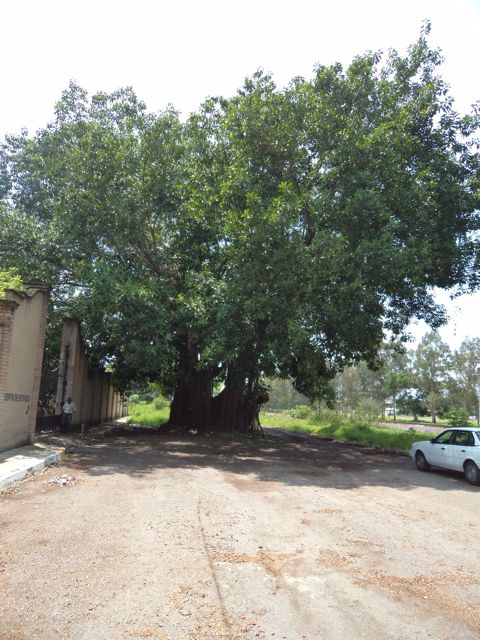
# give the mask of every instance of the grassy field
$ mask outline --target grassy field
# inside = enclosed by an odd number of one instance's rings
[[[325,438],[331,438],[342,441],[364,444],[380,448],[400,450],[408,450],[413,442],[430,438],[437,434],[398,429],[387,427],[380,427],[365,419],[359,420],[345,418],[332,412],[318,418],[295,418],[285,413],[261,413],[261,423],[265,426],[279,427]]]
[[[169,408],[168,404],[161,405],[156,407],[154,403],[141,402],[130,404],[129,408],[130,410],[128,421],[129,424],[139,424],[145,426],[155,427],[167,422],[169,415]]]
[[[324,438],[331,438],[342,441],[358,443],[386,449],[408,450],[413,442],[433,437],[435,433],[420,433],[415,431],[398,429],[386,427],[380,427],[366,420],[356,420],[348,419],[333,412],[327,412],[319,418],[295,418],[286,413],[261,413],[261,425],[288,429]],[[156,403],[139,402],[130,405],[130,414],[127,423],[155,427],[167,421],[169,413],[169,406],[165,403]]]

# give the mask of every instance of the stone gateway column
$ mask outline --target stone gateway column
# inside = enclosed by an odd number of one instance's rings
[[[34,283],[27,286],[26,291],[8,290],[5,299],[0,301],[0,451],[31,443],[34,438],[47,317],[48,285]]]

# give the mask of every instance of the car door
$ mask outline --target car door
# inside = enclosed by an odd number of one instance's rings
[[[466,431],[459,430],[453,433],[451,441],[451,446],[448,447],[448,457],[450,468],[460,471],[463,471],[463,466],[465,459],[473,457],[471,451],[474,446],[474,440],[473,433]]]
[[[432,440],[431,446],[429,450],[428,461],[430,464],[446,468],[452,468],[448,465],[453,463],[448,461],[452,454],[450,449],[453,445],[449,444],[453,434],[453,430],[448,430],[443,432],[438,436]]]

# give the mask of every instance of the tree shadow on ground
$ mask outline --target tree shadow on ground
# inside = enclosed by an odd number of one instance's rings
[[[68,451],[64,464],[73,471],[78,470],[93,476],[127,474],[133,477],[141,477],[159,470],[183,470],[214,469],[225,474],[242,476],[246,479],[295,486],[331,488],[347,490],[364,486],[383,486],[407,491],[419,487],[429,487],[438,490],[479,491],[466,482],[462,474],[438,469],[428,473],[417,472],[408,456],[380,451],[369,447],[328,440],[276,428],[265,428],[265,438],[243,441],[235,441],[227,436],[209,435],[205,436],[165,434],[154,431],[129,432],[108,436],[89,433],[84,439],[74,436],[57,437],[52,434],[40,437],[44,443],[63,444]]]

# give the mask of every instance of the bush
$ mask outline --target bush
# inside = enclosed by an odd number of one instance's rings
[[[329,409],[324,409],[317,412],[311,421],[316,424],[329,426],[335,428],[339,426],[345,421],[345,417],[341,414],[336,411]]]
[[[360,414],[356,414],[354,417],[353,415],[347,423],[353,428],[360,431],[367,429],[369,429],[373,426],[372,421],[368,415]]]
[[[153,404],[154,404],[154,408],[157,410],[162,410],[168,407],[169,403],[167,399],[162,396],[157,396],[159,397],[156,397]]]
[[[447,423],[448,427],[462,427],[471,426],[471,423],[469,421],[469,415],[467,411],[463,409],[457,408],[451,408],[446,411],[445,416]]]
[[[314,411],[312,407],[308,405],[297,405],[286,412],[292,417],[300,419],[306,419],[314,417]]]

